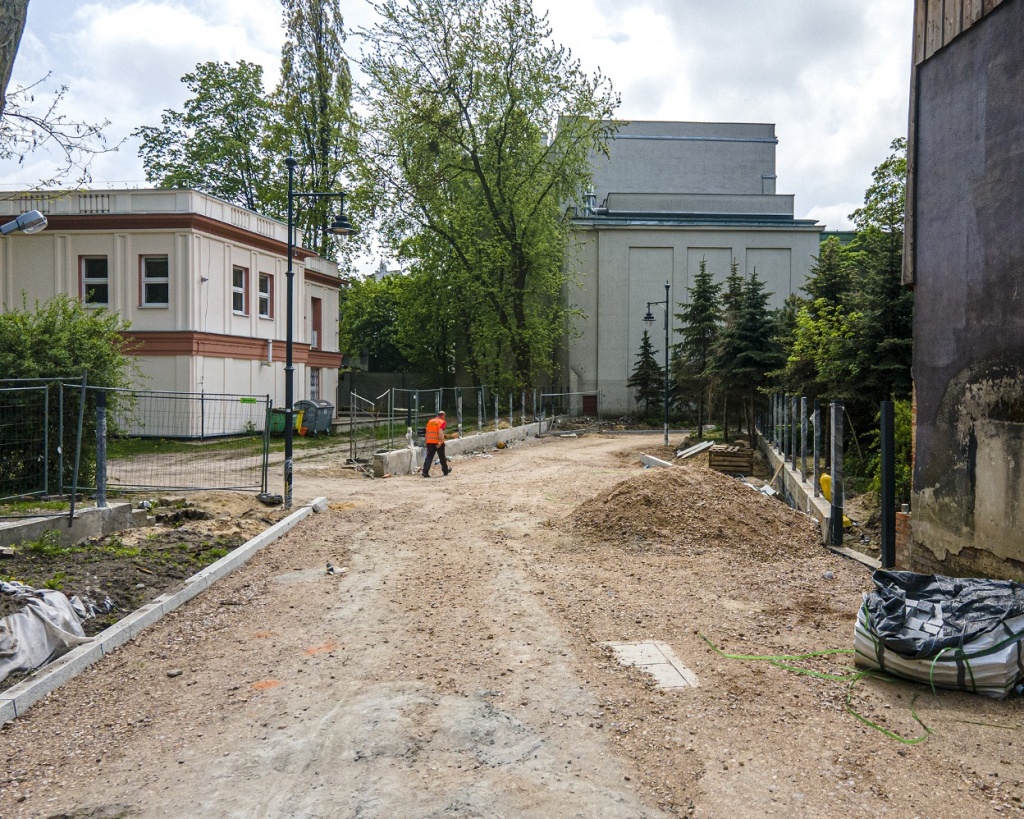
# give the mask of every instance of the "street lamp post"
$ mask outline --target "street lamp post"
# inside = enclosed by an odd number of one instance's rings
[[[668,447],[669,441],[669,340],[670,285],[667,281],[665,285],[666,296],[664,301],[647,302],[647,312],[643,319],[644,323],[653,323],[655,319],[651,311],[651,305],[662,305],[665,312],[664,324],[665,334],[665,341],[664,354],[665,358],[664,379],[664,445]]]
[[[284,508],[291,508],[293,491],[293,413],[294,391],[293,337],[294,301],[294,273],[293,266],[294,244],[294,199],[301,197],[317,199],[336,198],[341,200],[338,216],[329,229],[331,233],[341,236],[353,234],[355,230],[344,216],[344,192],[297,192],[293,190],[294,170],[298,163],[294,158],[289,156],[285,161],[288,171],[287,236],[286,303],[286,338],[284,460]]]

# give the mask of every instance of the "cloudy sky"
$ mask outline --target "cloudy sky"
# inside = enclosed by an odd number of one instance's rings
[[[600,69],[623,97],[619,115],[626,119],[764,122],[776,123],[778,192],[796,195],[796,216],[815,218],[836,230],[849,226],[847,215],[861,203],[874,166],[888,155],[891,139],[906,134],[912,19],[911,0],[533,0],[538,12],[548,11],[554,37],[590,70]],[[31,82],[52,71],[51,85],[69,86],[64,110],[70,117],[92,122],[110,120],[107,134],[112,143],[128,138],[118,152],[96,158],[91,172],[96,187],[140,186],[146,183],[131,131],[141,125],[158,125],[161,110],[181,107],[185,90],[179,78],[201,61],[246,59],[263,65],[268,88],[277,82],[282,37],[280,0],[31,0],[27,26],[15,67],[14,84]],[[0,164],[0,187],[7,190],[25,186],[46,175],[43,156],[20,165]],[[356,28],[373,22],[367,0],[340,0],[347,26]],[[358,58],[360,41],[353,35],[346,44],[352,56]]]

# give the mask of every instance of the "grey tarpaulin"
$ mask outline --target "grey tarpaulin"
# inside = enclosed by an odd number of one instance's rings
[[[0,593],[10,595],[26,603],[21,610],[0,620],[0,683],[13,672],[34,670],[64,654],[72,648],[91,639],[85,636],[82,623],[91,613],[88,607],[76,598],[69,599],[63,593],[53,590],[37,590],[18,582],[0,582]]]
[[[956,688],[1004,698],[1024,677],[1024,585],[1009,581],[951,577],[879,570],[874,573],[875,591],[865,597],[858,618],[855,636],[856,663],[945,688]]]

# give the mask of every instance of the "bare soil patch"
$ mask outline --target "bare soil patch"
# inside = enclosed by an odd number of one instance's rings
[[[64,548],[48,538],[15,546],[15,556],[0,558],[0,576],[38,588],[57,588],[69,597],[77,595],[98,604],[108,599],[114,608],[106,615],[94,617],[83,623],[87,635],[93,635],[165,592],[179,588],[183,580],[237,548],[284,516],[283,510],[262,505],[251,495],[228,493],[202,493],[188,496],[135,496],[127,499],[135,505],[141,500],[149,500],[153,525],[127,530]],[[21,604],[6,595],[0,595],[0,617],[18,610]],[[64,526],[63,519],[54,519],[54,527]],[[9,688],[11,679],[0,685]]]
[[[850,655],[820,652],[851,648],[856,612],[871,577],[862,565],[824,550],[803,517],[729,478],[697,466],[645,470],[622,452],[661,441],[587,434],[577,439],[549,438],[455,460],[448,478],[346,479],[325,459],[296,462],[297,502],[326,494],[332,508],[307,519],[228,578],[139,636],[0,731],[0,815],[19,817],[96,816],[577,816],[632,817],[1004,816],[1022,814],[1024,700],[997,701],[869,677],[850,685]],[[699,688],[667,692],[643,672],[617,664],[605,642],[662,641],[699,676]],[[848,705],[893,735],[875,730],[849,713]],[[346,570],[327,574],[326,561]]]

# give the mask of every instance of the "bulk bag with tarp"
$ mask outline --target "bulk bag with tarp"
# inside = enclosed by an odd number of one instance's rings
[[[951,577],[879,570],[873,576],[875,591],[864,596],[855,631],[856,664],[943,688],[964,690],[1002,699],[1024,681],[1024,585],[1010,581]]]

